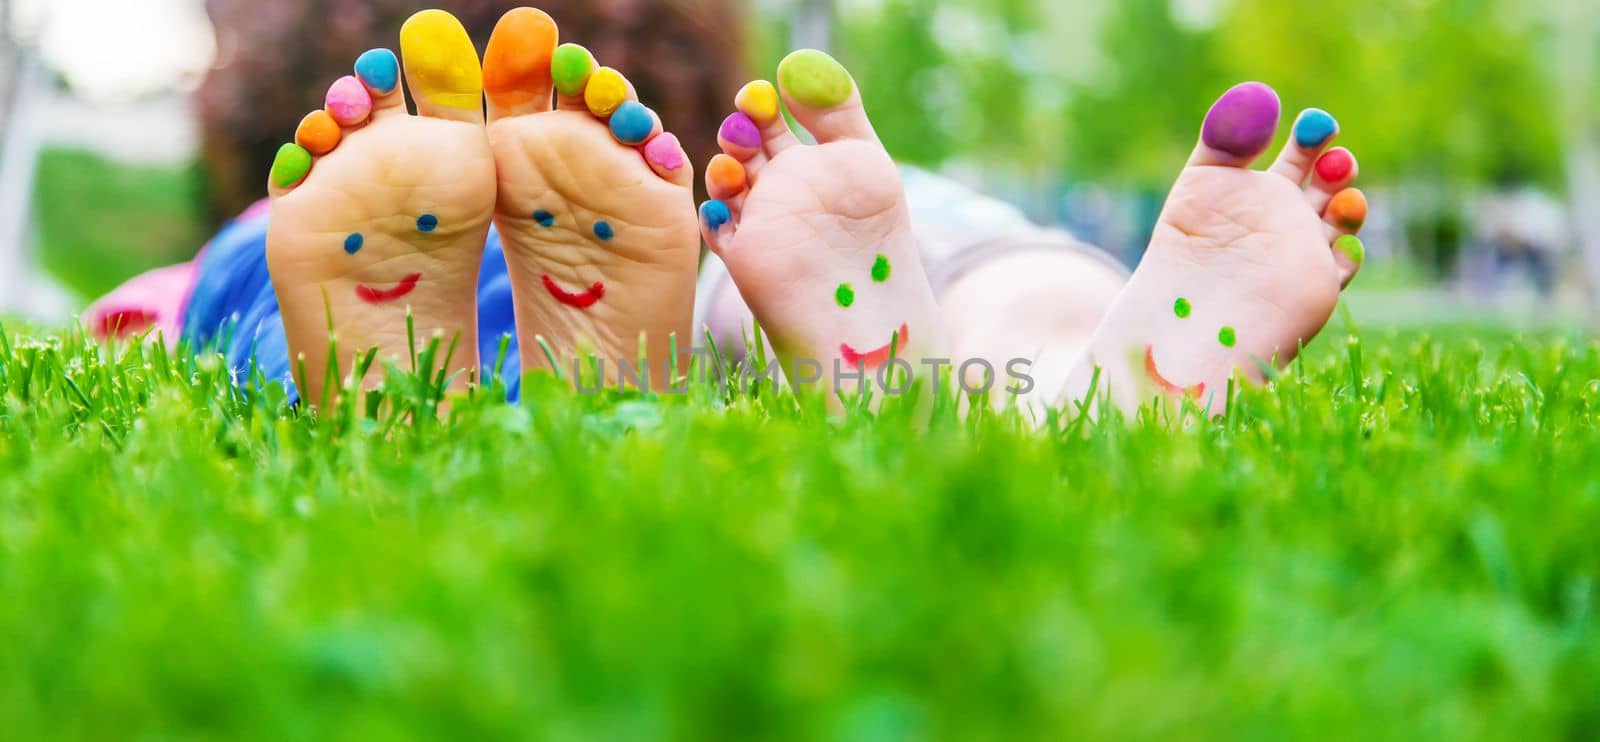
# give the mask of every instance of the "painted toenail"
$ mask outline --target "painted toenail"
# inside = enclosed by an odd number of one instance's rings
[[[1210,109],[1203,125],[1202,140],[1209,148],[1239,157],[1248,157],[1260,153],[1271,142],[1280,114],[1280,104],[1276,93],[1267,85],[1257,82],[1239,84],[1226,92]]]
[[[649,109],[636,101],[626,101],[619,106],[611,116],[610,127],[615,138],[623,144],[636,145],[644,142],[654,129],[654,119]]]
[[[510,108],[537,102],[547,104],[551,59],[560,33],[550,15],[533,8],[523,7],[509,11],[496,24],[483,59],[484,88],[490,101],[498,106]],[[543,101],[536,101],[540,92],[547,98]]]
[[[715,233],[723,226],[731,221],[731,212],[727,204],[720,200],[708,200],[700,206],[700,215],[710,231]]]
[[[1192,314],[1192,307],[1190,301],[1183,297],[1178,297],[1174,303],[1174,314],[1181,319],[1187,319]]]
[[[719,130],[719,136],[730,143],[744,149],[758,149],[761,145],[761,136],[758,128],[751,117],[739,111],[727,117]]]
[[[1340,183],[1349,177],[1355,166],[1354,156],[1346,149],[1341,147],[1331,150],[1322,156],[1318,161],[1315,168],[1318,175],[1325,183]]]
[[[1364,242],[1354,235],[1343,235],[1335,241],[1334,246],[1340,252],[1355,266],[1360,267],[1364,262]]]
[[[1353,231],[1359,230],[1363,226],[1368,213],[1368,204],[1364,195],[1359,189],[1347,188],[1334,195],[1328,207],[1328,216],[1333,223],[1342,228]]]
[[[295,142],[316,156],[320,156],[334,149],[342,138],[340,126],[326,110],[318,110],[307,115],[296,129]]]
[[[1219,343],[1226,347],[1234,347],[1236,344],[1236,332],[1234,328],[1230,326],[1223,326],[1218,333],[1218,339]]]
[[[874,282],[881,283],[887,281],[891,273],[891,268],[890,263],[886,255],[878,254],[871,269],[871,277]]]
[[[355,72],[358,78],[373,91],[381,95],[392,93],[399,85],[399,60],[390,49],[378,48],[363,53],[355,62]]]
[[[836,303],[843,308],[848,308],[853,305],[855,297],[855,293],[850,283],[842,283],[837,288],[835,294]]]
[[[1335,119],[1329,114],[1321,109],[1311,108],[1302,113],[1294,126],[1293,135],[1298,146],[1304,149],[1312,149],[1322,146],[1338,131],[1338,125]]]
[[[684,155],[678,138],[673,134],[669,132],[660,135],[650,141],[645,148],[645,155],[648,160],[665,171],[671,172],[682,168],[684,164]]]
[[[607,221],[597,221],[593,227],[593,231],[596,237],[603,241],[610,241],[615,236],[614,228]]]
[[[372,110],[372,100],[365,86],[355,76],[344,76],[335,81],[326,94],[325,103],[328,111],[337,122],[344,126],[352,126],[360,124],[367,120]]]
[[[553,81],[558,91],[563,95],[574,96],[582,92],[593,71],[594,62],[591,54],[581,45],[567,43],[558,47],[552,57],[551,68]]]
[[[427,233],[434,231],[438,225],[439,221],[435,215],[431,214],[424,214],[417,219],[416,224],[418,230],[422,232]]]
[[[735,104],[737,109],[745,114],[758,124],[763,125],[776,120],[779,115],[779,98],[775,87],[769,81],[758,80],[746,84],[736,95]]]
[[[542,209],[534,212],[532,216],[536,223],[543,227],[548,228],[553,226],[555,222],[555,216],[550,212]]]
[[[416,13],[406,21],[401,30],[401,46],[413,95],[434,104],[464,111],[481,112],[483,105],[483,81],[481,64],[474,44],[459,20],[448,12],[432,9]]]
[[[706,174],[707,189],[711,196],[726,197],[744,191],[747,182],[745,170],[742,164],[727,154],[719,154],[714,156],[707,167]]]
[[[619,72],[607,67],[603,67],[593,72],[584,91],[585,103],[592,114],[598,117],[611,116],[627,99],[627,87],[625,79]]]
[[[785,91],[792,99],[807,107],[823,109],[835,107],[849,99],[854,89],[852,79],[844,67],[826,53],[816,50],[807,49],[791,53],[780,64],[778,72],[779,80]]]
[[[302,180],[309,171],[312,164],[312,157],[309,151],[299,145],[291,143],[280,147],[275,157],[270,176],[273,183],[280,188],[290,187]]]
[[[364,237],[359,233],[352,233],[345,239],[343,247],[346,253],[353,255],[359,251],[364,246]]]

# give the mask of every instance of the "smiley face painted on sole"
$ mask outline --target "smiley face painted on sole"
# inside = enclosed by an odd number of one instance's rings
[[[540,273],[540,280],[545,291],[562,305],[581,311],[589,309],[604,298],[606,294],[606,287],[603,281],[595,281],[587,287],[574,290],[567,288],[547,273]],[[589,234],[595,243],[602,246],[616,239],[617,231],[611,223],[605,220],[595,220],[588,227]],[[542,230],[552,230],[558,227],[558,218],[552,211],[541,208],[532,212],[532,220]]]
[[[1185,386],[1173,381],[1158,368],[1155,345],[1146,345],[1143,358],[1144,368],[1149,381],[1159,389],[1170,394],[1185,396],[1197,401],[1202,400],[1207,388],[1206,383],[1200,383],[1190,386]],[[1216,331],[1215,342],[1225,348],[1232,348],[1237,345],[1238,337],[1237,329],[1230,325],[1222,325]],[[1173,315],[1180,321],[1190,320],[1194,312],[1194,306],[1188,298],[1179,296],[1175,299],[1172,306]]]
[[[863,351],[848,343],[840,343],[840,357],[850,366],[864,366],[868,368],[875,368],[889,361],[896,353],[903,352],[910,340],[909,324],[902,322],[889,341],[880,346]],[[887,255],[878,253],[868,273],[872,283],[885,284],[892,276],[892,267]],[[857,296],[853,283],[847,282],[838,285],[834,292],[834,302],[839,308],[848,310],[856,304]]]
[[[415,291],[423,276],[421,272],[411,272],[398,277],[393,284],[385,286],[362,283],[357,283],[354,288],[354,292],[358,299],[367,304],[378,305],[394,302],[406,297]],[[352,259],[362,259],[367,245],[366,235],[361,232],[352,232],[342,240],[341,249]],[[433,232],[439,227],[439,218],[431,213],[425,213],[416,218],[416,231],[424,236]]]

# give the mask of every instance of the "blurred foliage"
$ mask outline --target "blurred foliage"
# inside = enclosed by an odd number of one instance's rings
[[[496,21],[509,9],[530,4],[524,0],[209,0],[206,9],[217,31],[218,59],[196,96],[202,121],[210,219],[220,223],[264,195],[264,180],[276,148],[289,138],[305,113],[320,106],[329,83],[349,73],[356,56],[372,47],[398,48],[398,30],[408,16],[427,7],[440,7],[458,15],[482,52]],[[715,133],[745,75],[741,63],[743,17],[739,4],[728,0],[661,2],[657,0],[542,0],[534,4],[552,15],[561,26],[563,40],[577,41],[591,49],[602,63],[623,71],[682,140],[695,162],[705,162],[716,150]]]
[[[1163,187],[1192,146],[1202,115],[1218,94],[1237,81],[1259,79],[1275,86],[1285,101],[1285,125],[1302,107],[1319,106],[1336,114],[1369,175],[1477,181],[1510,177],[1557,184],[1562,172],[1556,69],[1548,48],[1561,28],[1553,9],[1560,0],[1418,0],[1401,4],[1378,0],[1320,3],[1274,0],[1101,0],[1070,4],[1044,0],[859,0],[839,5],[837,47],[860,81],[880,133],[896,157],[930,167],[964,159],[1027,174],[1070,173],[1071,179]]]
[[[41,154],[33,204],[39,244],[38,253],[46,269],[79,297],[94,297],[110,290],[124,279],[155,267],[191,259],[204,238],[196,206],[200,178],[196,167],[169,167],[120,164],[95,154],[74,150],[47,150]]]

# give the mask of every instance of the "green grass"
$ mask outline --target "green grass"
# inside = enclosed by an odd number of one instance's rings
[[[149,269],[191,259],[205,240],[204,226],[197,208],[196,171],[191,167],[140,166],[121,164],[92,153],[74,150],[50,149],[41,154],[35,191],[34,209],[40,264],[78,296],[91,299],[107,292],[128,277]]]
[[[215,358],[99,348],[72,336],[10,337],[0,345],[0,716],[5,738],[143,738],[997,739],[1174,738],[1594,739],[1600,732],[1600,641],[1595,612],[1600,529],[1600,346],[1573,334],[1511,335],[1459,328],[1348,339],[1332,334],[1273,387],[1244,392],[1225,419],[1113,419],[1034,432],[1013,415],[937,416],[917,433],[897,410],[878,420],[859,409],[836,419],[781,395],[577,396],[547,377],[530,377],[524,406],[498,404],[493,387],[432,423],[433,381],[395,375],[373,416],[360,399],[318,418],[288,413],[281,392],[236,393]]]

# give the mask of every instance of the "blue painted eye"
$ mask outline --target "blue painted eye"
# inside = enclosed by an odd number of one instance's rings
[[[542,209],[534,212],[532,216],[535,221],[541,226],[547,228],[552,227],[555,221],[555,216],[550,212]]]
[[[429,214],[424,214],[417,219],[417,229],[425,233],[433,231],[438,225],[438,219],[435,215]]]
[[[343,246],[346,253],[353,255],[363,247],[364,239],[360,233],[351,233],[345,240]]]
[[[599,221],[594,224],[593,230],[595,235],[602,241],[610,241],[614,236],[614,228],[607,222],[603,221]]]

